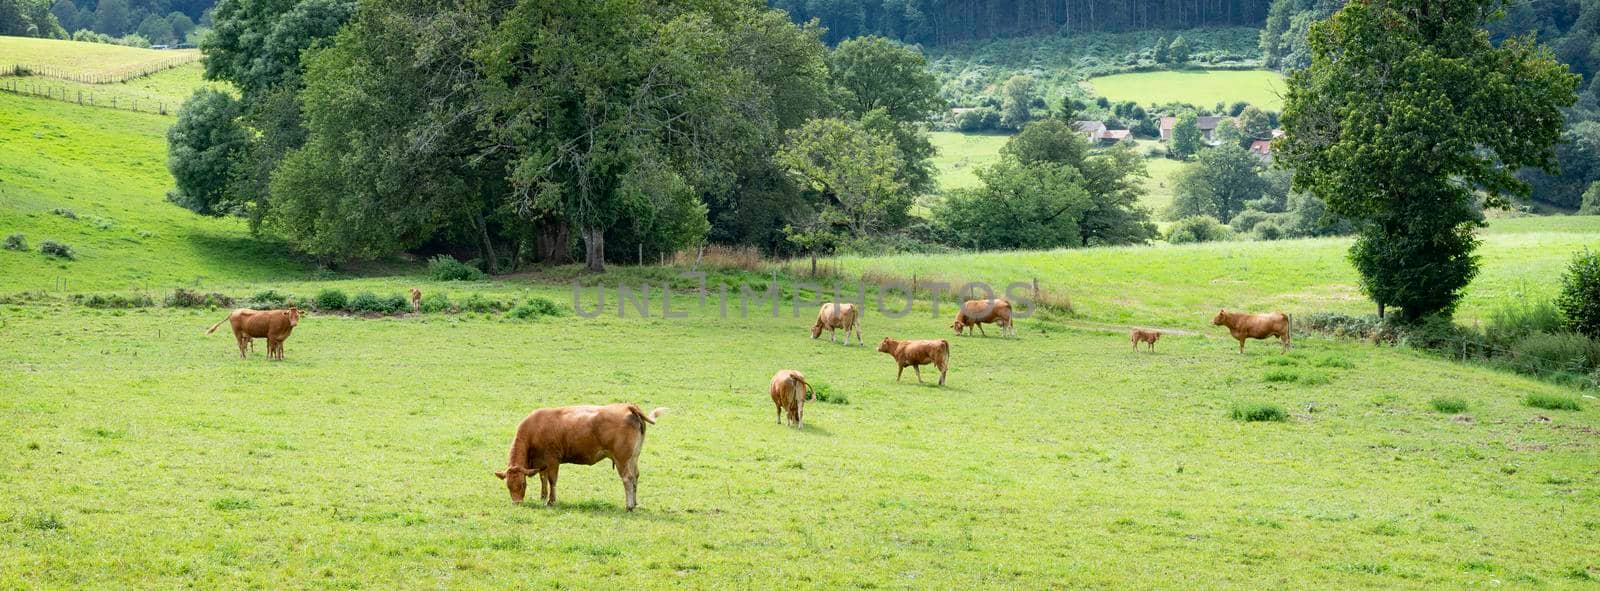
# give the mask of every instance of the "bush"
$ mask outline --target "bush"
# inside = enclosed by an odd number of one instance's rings
[[[379,313],[384,313],[387,311],[386,304],[377,296],[370,292],[361,292],[349,301],[349,310],[356,312]]]
[[[89,215],[84,218],[89,224],[100,230],[111,230],[115,225],[115,220],[93,215]]]
[[[75,260],[75,254],[71,247],[65,244],[47,240],[42,242],[39,247],[39,251],[45,255],[52,256],[69,260]]]
[[[1249,422],[1286,421],[1289,415],[1279,405],[1263,402],[1237,402],[1230,408],[1230,416],[1235,420]]]
[[[501,304],[497,301],[491,300],[478,293],[473,293],[460,303],[460,308],[464,311],[482,313],[498,311],[501,309]]]
[[[1397,340],[1400,328],[1384,319],[1380,319],[1374,315],[1358,316],[1329,312],[1316,312],[1299,316],[1293,319],[1295,325],[1307,331],[1339,337],[1392,343]]]
[[[235,303],[234,299],[223,294],[217,293],[206,294],[181,288],[177,288],[165,298],[164,305],[168,307],[187,308],[232,307]]]
[[[1513,301],[1506,301],[1490,312],[1489,320],[1485,328],[1485,333],[1489,340],[1499,346],[1507,346],[1531,334],[1560,332],[1563,327],[1564,321],[1561,311],[1549,300],[1530,300],[1519,298]]]
[[[1454,414],[1463,412],[1468,408],[1468,404],[1464,399],[1457,397],[1437,397],[1430,400],[1430,406],[1438,412]]]
[[[556,303],[541,297],[530,297],[526,302],[508,312],[507,317],[523,320],[548,316],[562,316],[562,311]]]
[[[1169,230],[1167,237],[1167,242],[1175,244],[1194,243],[1225,240],[1232,237],[1232,231],[1213,217],[1201,215],[1195,215],[1176,220]]]
[[[334,289],[322,289],[315,297],[314,301],[316,308],[320,311],[339,311],[348,309],[349,300],[346,294],[342,290]]]
[[[1575,396],[1544,393],[1530,393],[1525,396],[1523,400],[1524,405],[1537,408],[1552,410],[1568,410],[1577,411],[1581,410],[1581,405]]]
[[[292,294],[279,293],[271,289],[255,293],[246,303],[246,307],[264,310],[280,309],[285,308],[294,299]]]
[[[419,307],[423,313],[433,313],[446,312],[450,310],[450,302],[448,296],[441,292],[433,292],[424,296]]]
[[[1515,370],[1538,374],[1564,372],[1583,374],[1600,367],[1600,341],[1575,333],[1534,333],[1521,339],[1511,346],[1510,362]]]
[[[140,308],[153,306],[154,302],[148,295],[140,294],[129,296],[124,296],[117,294],[93,294],[88,296],[80,295],[75,295],[71,298],[76,302],[87,307],[101,309],[119,309]]]
[[[382,304],[390,314],[402,314],[410,311],[410,305],[409,300],[405,295],[399,294],[392,294],[381,298]]]
[[[487,275],[477,268],[468,265],[448,255],[441,254],[431,258],[428,263],[430,277],[437,281],[479,281],[487,279]]]
[[[844,394],[835,391],[830,385],[820,382],[811,382],[814,399],[818,402],[843,405],[849,405],[849,400]]]
[[[76,215],[72,210],[64,208],[54,208],[48,212],[65,218],[74,220],[78,219]]]
[[[3,247],[8,250],[24,252],[28,251],[28,247],[24,235],[20,234],[13,234],[6,237]]]
[[[1600,254],[1586,249],[1573,257],[1566,272],[1562,277],[1562,290],[1555,303],[1566,317],[1566,324],[1569,329],[1592,338],[1600,339]]]

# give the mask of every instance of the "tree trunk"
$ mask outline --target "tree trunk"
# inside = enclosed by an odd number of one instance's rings
[[[1385,318],[1385,306],[1382,302],[1378,302],[1378,317],[1380,320]]]
[[[585,247],[585,267],[587,271],[597,273],[605,272],[604,263],[604,230],[597,227],[587,227],[582,230]]]
[[[480,212],[474,214],[475,225],[480,237],[482,256],[485,262],[485,270],[490,274],[494,274],[498,273],[498,261],[488,232],[486,222]]]
[[[510,267],[509,272],[514,273],[518,272],[521,268],[522,256],[521,256],[524,239],[520,234],[512,243],[510,254]]]
[[[817,274],[817,257],[814,251],[810,256],[811,268],[811,276],[816,278]]]
[[[570,226],[560,219],[552,217],[544,217],[539,223],[535,239],[536,261],[544,264],[561,265],[569,262],[570,248]]]

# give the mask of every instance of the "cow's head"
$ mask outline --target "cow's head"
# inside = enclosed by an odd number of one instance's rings
[[[890,353],[893,349],[893,339],[889,337],[885,337],[880,343],[877,349],[878,352]]]
[[[1227,317],[1227,313],[1225,309],[1221,309],[1218,313],[1213,319],[1212,324],[1217,326],[1224,325]]]
[[[956,335],[961,335],[964,329],[964,325],[962,321],[958,318],[951,325]]]
[[[811,329],[811,334],[813,339],[816,339],[820,337],[820,333],[823,328],[822,322],[820,320],[815,323]]]
[[[292,328],[297,326],[301,316],[301,313],[292,303],[289,308],[285,312],[289,319],[289,324]]]
[[[527,477],[538,474],[537,470],[529,470],[520,466],[510,466],[505,471],[495,472],[495,476],[505,481],[508,490],[513,503],[521,503],[525,497],[527,485]]]

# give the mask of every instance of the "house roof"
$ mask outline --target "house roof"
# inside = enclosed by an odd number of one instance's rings
[[[1271,140],[1255,140],[1250,145],[1249,150],[1254,153],[1265,155],[1271,153]]]
[[[1106,130],[1103,135],[1103,139],[1111,139],[1120,141],[1131,137],[1131,130]]]

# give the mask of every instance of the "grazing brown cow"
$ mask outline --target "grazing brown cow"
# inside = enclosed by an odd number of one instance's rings
[[[947,340],[913,340],[901,341],[886,337],[880,344],[877,350],[892,355],[898,365],[897,382],[902,378],[904,366],[912,366],[920,383],[923,383],[920,374],[920,365],[934,364],[941,373],[939,381],[940,386],[944,385],[948,367],[949,345]]]
[[[209,328],[205,334],[211,334],[225,322],[230,323],[243,360],[254,338],[265,337],[268,341],[268,360],[284,360],[283,344],[297,325],[301,317],[300,311],[292,305],[287,310],[258,310],[243,308],[233,310],[228,317]]]
[[[957,335],[970,334],[970,328],[976,326],[982,335],[986,336],[981,324],[990,323],[996,323],[1002,330],[1002,335],[1013,334],[1012,325],[1012,309],[1010,303],[1002,298],[986,300],[973,300],[962,303],[952,327]]]
[[[1141,342],[1148,343],[1148,349],[1153,352],[1154,345],[1161,335],[1161,331],[1134,329],[1131,332],[1131,339],[1133,350],[1137,352],[1137,347]]]
[[[603,459],[611,459],[624,484],[627,510],[632,511],[636,506],[636,486],[639,473],[637,461],[644,441],[645,428],[668,410],[659,407],[646,414],[635,404],[620,403],[603,406],[588,405],[540,409],[530,414],[519,424],[511,447],[506,470],[494,474],[506,483],[513,503],[521,503],[526,493],[526,477],[538,473],[541,483],[541,499],[552,507],[556,501],[556,484],[560,463],[592,465]]]
[[[835,329],[843,329],[846,333],[845,341],[847,345],[852,330],[854,331],[859,344],[864,345],[859,328],[860,312],[854,304],[846,303],[828,303],[822,305],[811,331],[813,340],[819,338],[821,331],[826,330],[830,331],[830,342],[835,342]]]
[[[800,372],[793,370],[781,370],[773,376],[770,385],[770,396],[776,407],[777,423],[783,424],[785,411],[789,420],[797,428],[803,429],[803,408],[805,400],[813,398],[813,389]]]
[[[420,311],[420,305],[422,298],[421,291],[415,288],[410,288],[411,304],[412,311],[415,313]]]
[[[1245,339],[1265,339],[1271,337],[1279,337],[1284,351],[1290,350],[1291,342],[1291,321],[1288,315],[1280,312],[1256,314],[1231,312],[1220,310],[1213,320],[1213,326],[1227,326],[1233,338],[1239,340],[1239,351],[1243,354]]]

